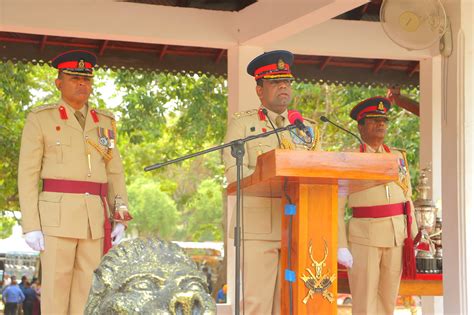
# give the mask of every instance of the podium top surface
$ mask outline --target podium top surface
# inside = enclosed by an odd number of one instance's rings
[[[275,149],[259,156],[255,172],[241,181],[241,187],[246,195],[266,197],[280,197],[284,177],[288,178],[289,183],[338,185],[340,195],[345,195],[379,185],[398,180],[398,157],[393,154],[347,152],[330,152],[298,151]],[[236,182],[229,184],[227,191],[231,196],[236,193]]]

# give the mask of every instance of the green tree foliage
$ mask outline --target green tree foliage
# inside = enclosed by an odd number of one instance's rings
[[[223,208],[222,191],[222,184],[212,179],[205,179],[200,184],[196,192],[188,203],[186,212],[189,212],[189,218],[187,231],[190,234],[193,241],[205,241],[222,240],[223,229],[222,224],[222,212]]]
[[[12,233],[13,226],[15,225],[16,221],[15,219],[11,217],[7,217],[2,215],[0,218],[0,239],[3,239],[9,237]]]
[[[23,126],[25,115],[25,111],[31,101],[32,97],[29,91],[30,87],[35,85],[28,74],[29,65],[15,65],[10,62],[0,63],[0,97],[0,102],[1,106],[0,115],[0,137],[1,141],[0,152],[0,184],[1,190],[0,205],[0,209],[4,210],[9,209],[11,210],[18,209],[17,178],[17,170],[19,151],[19,140]]]
[[[129,198],[129,202],[133,207],[133,213],[134,219],[130,222],[129,229],[135,229],[141,236],[158,235],[165,239],[170,239],[176,231],[178,220],[178,214],[175,201],[160,189],[160,184],[150,179],[146,179],[140,178],[131,183],[128,187]]]
[[[14,64],[10,62],[0,62],[0,141],[0,212],[0,238],[8,237],[16,220],[12,217],[5,216],[6,209],[10,211],[19,210],[17,182],[18,162],[21,133],[26,115],[28,109],[37,98],[36,92],[41,89],[41,80],[37,78],[43,77],[42,73],[42,67],[25,64]]]
[[[201,182],[206,179],[216,177],[217,191],[222,192],[223,168],[219,152],[216,152],[167,166],[146,174],[142,167],[202,150],[222,142],[225,131],[227,111],[227,98],[224,78],[180,74],[176,75],[162,73],[158,74],[123,71],[112,74],[117,89],[123,96],[123,102],[115,109],[121,118],[118,123],[119,131],[119,139],[118,143],[122,153],[127,176],[131,180],[142,178],[152,178],[160,183],[160,189],[174,199],[181,218],[175,235],[176,239],[191,240],[196,238],[196,231],[188,228],[189,212],[186,207],[196,193]],[[213,222],[220,219],[222,215],[222,208],[215,218],[208,218]]]

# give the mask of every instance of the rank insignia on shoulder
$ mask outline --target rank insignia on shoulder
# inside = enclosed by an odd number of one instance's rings
[[[234,118],[239,118],[252,115],[256,113],[257,113],[258,110],[256,109],[252,110],[249,110],[245,111],[237,112],[233,114]]]
[[[115,121],[115,115],[111,112],[107,110],[94,108],[93,111],[99,114],[101,114],[110,118]]]
[[[34,113],[44,110],[51,109],[55,109],[59,107],[59,105],[57,104],[45,104],[47,105],[43,105],[31,108],[31,112],[35,112]]]

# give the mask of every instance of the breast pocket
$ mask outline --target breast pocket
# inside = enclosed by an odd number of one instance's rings
[[[251,143],[249,146],[248,150],[249,160],[249,166],[253,168],[256,164],[257,158],[262,154],[272,150],[274,148],[270,146],[265,144],[259,143]]]
[[[59,136],[61,137],[54,138],[48,141],[47,140],[47,145],[46,149],[48,154],[55,156],[56,162],[60,164],[61,162],[62,164],[65,159],[65,157],[71,149],[71,140],[70,136]]]
[[[39,212],[40,214],[41,226],[56,227],[60,226],[61,215],[60,214],[60,204],[62,195],[56,195],[51,195],[40,197],[38,204]]]

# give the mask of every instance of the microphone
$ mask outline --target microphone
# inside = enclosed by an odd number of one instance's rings
[[[363,144],[363,143],[359,136],[358,136],[352,132],[338,125],[331,121],[325,116],[320,116],[320,120],[323,122],[327,123],[327,122],[344,131],[347,133],[351,134],[353,136],[359,141],[362,146]]]
[[[268,115],[268,110],[266,108],[262,108],[262,112],[266,117],[270,123],[274,131],[276,129],[273,123]],[[277,138],[279,147],[280,148],[282,147],[280,138],[278,132],[275,133],[275,134]]]
[[[312,139],[313,136],[312,135],[307,126],[304,125],[303,120],[304,120],[300,113],[297,111],[289,111],[288,116],[289,121],[290,123],[295,125],[299,130],[303,131],[306,135],[307,136]]]

